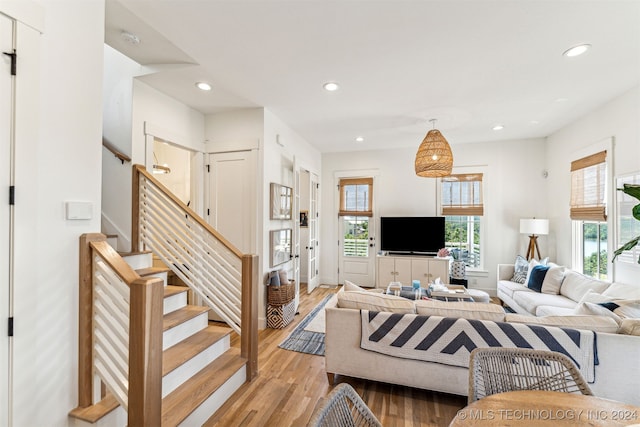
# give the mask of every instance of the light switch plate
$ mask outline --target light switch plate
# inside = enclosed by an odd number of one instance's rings
[[[93,215],[93,202],[66,202],[66,220],[88,220],[92,219]]]

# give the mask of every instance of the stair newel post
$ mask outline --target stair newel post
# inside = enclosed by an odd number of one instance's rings
[[[79,240],[79,293],[78,346],[78,407],[83,408],[90,407],[93,403],[93,255],[92,242],[106,241],[106,236],[99,233],[82,234]]]
[[[132,211],[131,234],[131,251],[138,251],[142,250],[140,243],[139,226],[140,222],[140,175],[139,171],[140,165],[133,165],[132,170]]]
[[[163,279],[155,278],[136,279],[130,286],[129,365],[128,418],[128,426],[161,426],[162,394],[162,350],[163,298]]]
[[[258,297],[257,293],[258,287],[258,256],[254,255],[243,255],[242,260],[242,288],[241,311],[241,356],[247,360],[247,381],[251,381],[257,376],[258,370],[258,328],[257,324],[258,316]]]

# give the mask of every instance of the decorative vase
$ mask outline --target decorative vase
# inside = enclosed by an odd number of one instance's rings
[[[457,279],[465,279],[466,275],[466,266],[464,261],[458,260],[454,260],[451,265],[451,277]]]

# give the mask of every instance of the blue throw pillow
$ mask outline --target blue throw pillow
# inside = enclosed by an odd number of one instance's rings
[[[527,286],[531,289],[537,292],[541,292],[542,284],[547,273],[550,267],[543,265],[537,265],[533,267],[531,272]]]

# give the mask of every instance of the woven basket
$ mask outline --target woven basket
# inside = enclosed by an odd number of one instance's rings
[[[267,296],[268,304],[275,306],[285,305],[291,301],[295,298],[295,281],[289,281],[289,284],[282,284],[279,286],[267,286]]]

